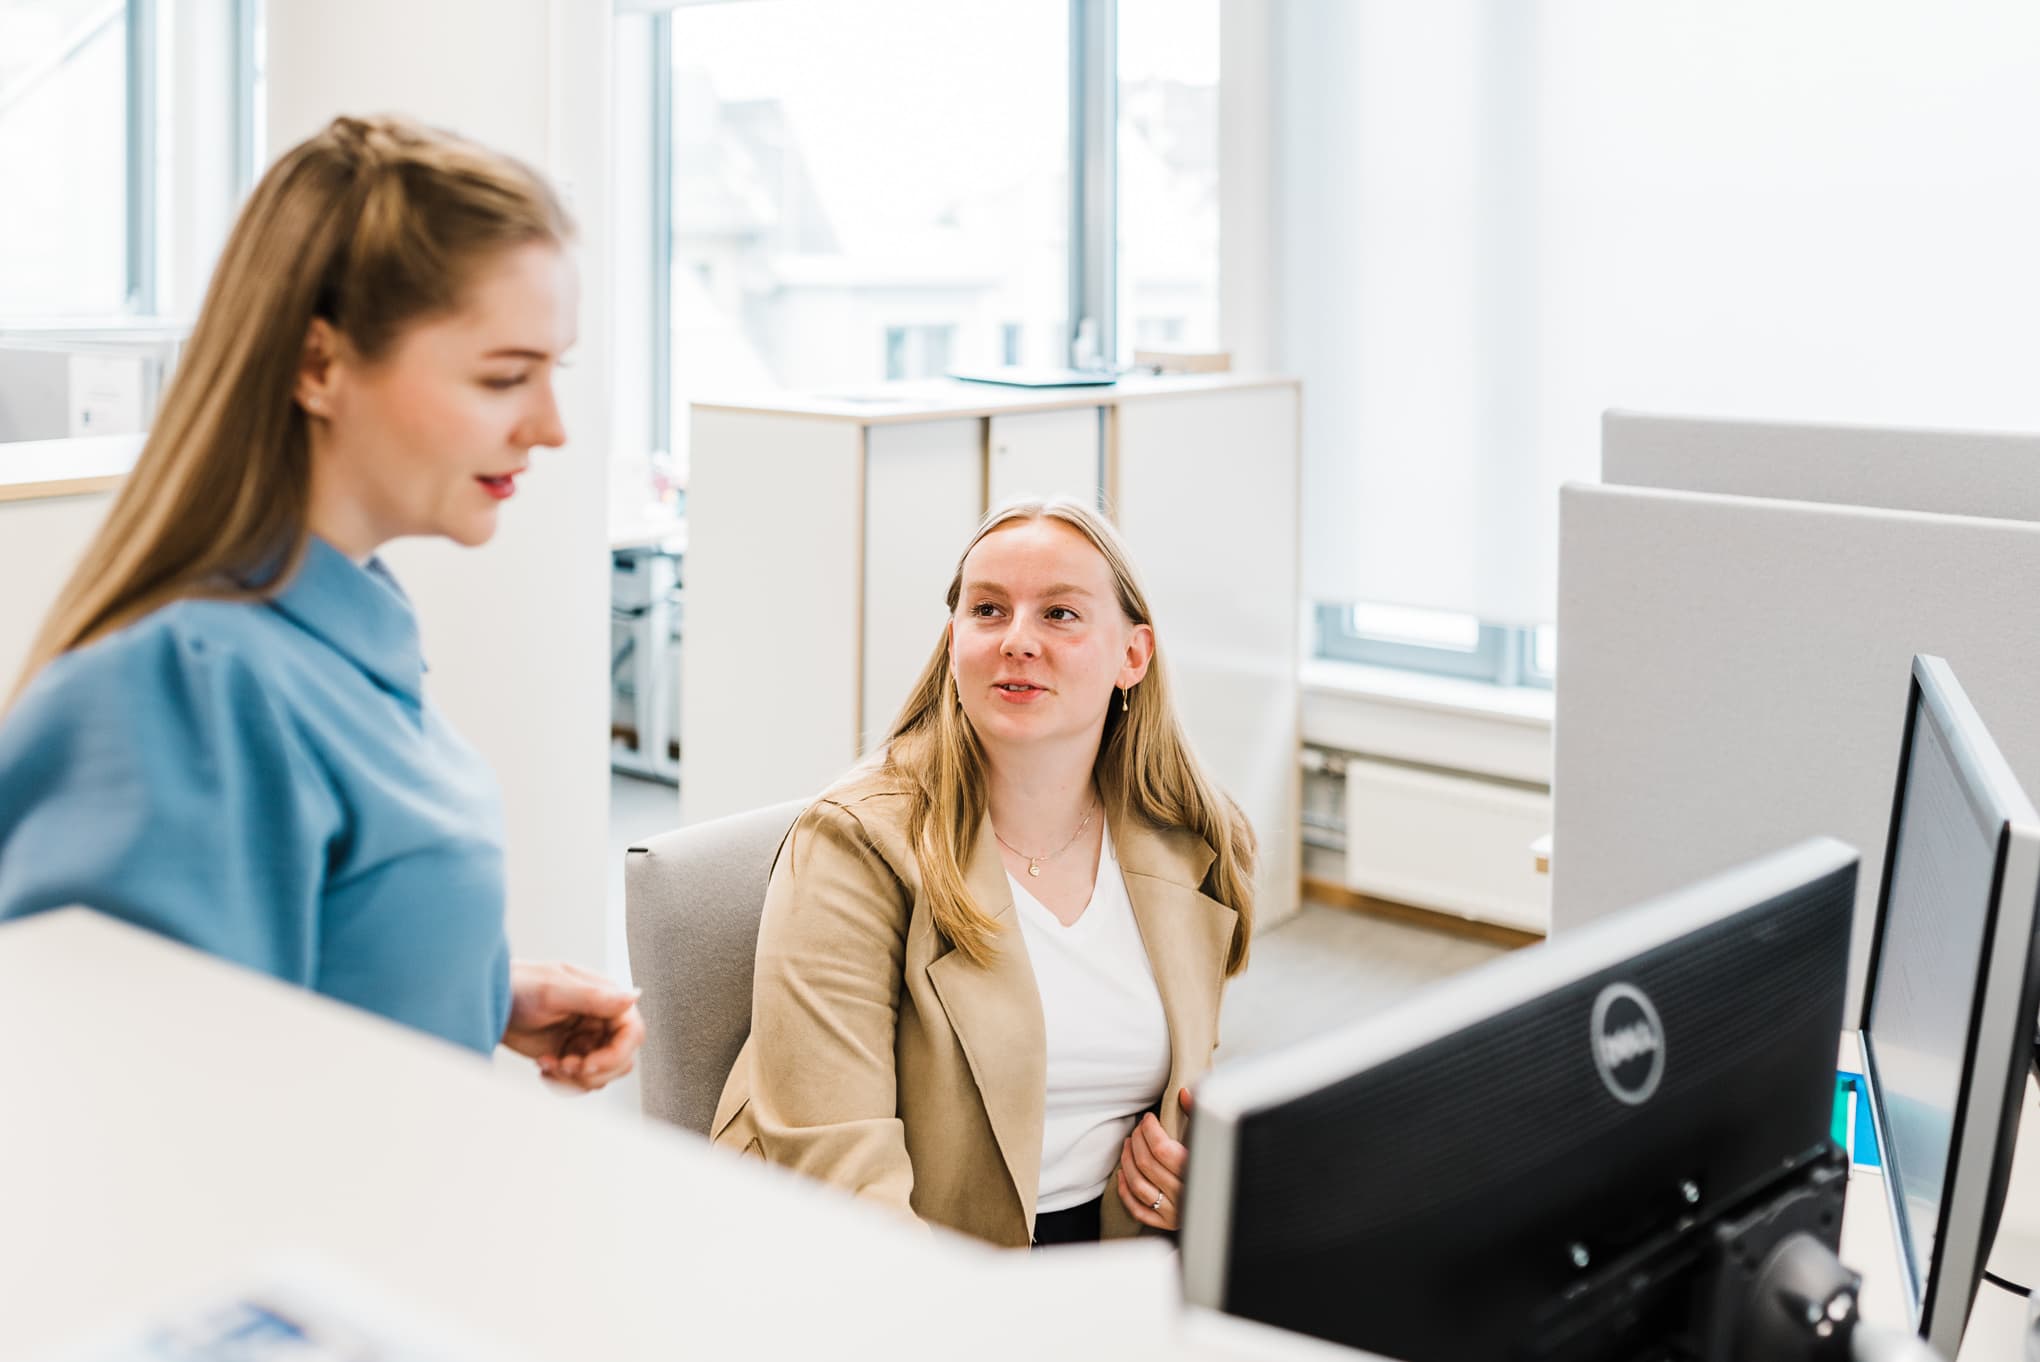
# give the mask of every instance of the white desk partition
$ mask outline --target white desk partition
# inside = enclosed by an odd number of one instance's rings
[[[1135,1362],[1372,1362],[1388,1360],[1180,1304],[1174,1254],[1155,1240],[1027,1255],[920,1228],[796,1176],[710,1149],[696,1137],[545,1092],[521,1064],[494,1071],[456,1048],[76,909],[0,926],[0,1028],[15,1038],[0,1114],[0,1361],[44,1362],[264,1283],[282,1266],[332,1291],[330,1306],[367,1308],[369,1328],[426,1327],[452,1362],[713,1357],[984,1360],[1103,1357]],[[1866,1274],[1865,1317],[1893,1326],[1902,1319],[1890,1238],[1875,1179],[1852,1181],[1842,1250]],[[1985,1288],[1960,1362],[2006,1358],[2024,1313]],[[2007,1221],[2029,1243],[2040,1165],[2014,1171]]]
[[[2040,792],[2040,633],[2031,621],[2040,595],[2040,526],[2020,522],[1576,484],[1562,490],[1559,630],[1566,646],[1555,719],[1553,925],[1559,931],[1814,833],[1837,835],[1863,852],[1849,1009],[1857,1008],[1897,766],[1912,654],[1946,656],[2028,791]]]
[[[711,1149],[698,1138],[546,1092],[525,1065],[503,1073],[452,1047],[78,909],[0,925],[0,1030],[15,1038],[0,1109],[0,1360],[20,1362],[73,1355],[91,1339],[189,1315],[225,1291],[258,1289],[280,1265],[309,1264],[346,1305],[383,1306],[464,1345],[454,1355],[517,1362],[718,1357],[888,1359],[1105,1357],[1176,1362],[1365,1362],[1365,1356],[1278,1331],[1181,1309],[1173,1253],[1158,1241],[1014,1254],[920,1226],[793,1175]]]
[[[1609,411],[1603,416],[1601,481],[1605,484],[2040,522],[2040,435],[1739,421]]]

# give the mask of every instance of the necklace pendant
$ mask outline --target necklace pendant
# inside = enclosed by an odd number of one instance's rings
[[[1038,864],[1034,859],[1030,859],[1028,867],[1028,874],[1032,877],[1038,877],[1040,872]]]

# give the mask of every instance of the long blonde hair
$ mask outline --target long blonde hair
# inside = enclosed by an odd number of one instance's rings
[[[277,160],[246,202],[222,251],[194,328],[137,462],[37,635],[15,695],[49,662],[175,600],[197,596],[250,600],[272,594],[295,572],[307,545],[311,470],[307,418],[293,396],[312,320],[324,318],[365,362],[380,357],[409,323],[457,310],[474,273],[497,252],[526,243],[570,240],[572,221],[541,177],[521,163],[444,132],[386,116],[337,119]]]
[[[1255,836],[1244,814],[1203,772],[1176,717],[1162,648],[1158,639],[1145,677],[1128,695],[1126,711],[1110,705],[1093,773],[1102,801],[1118,816],[1139,818],[1156,827],[1189,829],[1216,852],[1201,888],[1239,915],[1225,970],[1231,976],[1246,964],[1253,915]],[[959,951],[980,965],[989,960],[998,926],[970,896],[962,867],[973,851],[989,803],[984,750],[958,704],[952,699],[949,639],[945,630],[890,731],[885,764],[912,785],[909,831],[934,923]],[[985,536],[1015,522],[1052,519],[1076,528],[1100,552],[1111,570],[1119,606],[1129,622],[1154,627],[1150,610],[1118,532],[1100,515],[1077,501],[1021,500],[990,511],[960,556],[946,599],[952,618],[961,598],[964,561]]]

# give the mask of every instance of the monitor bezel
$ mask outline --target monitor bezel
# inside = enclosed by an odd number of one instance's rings
[[[1193,1113],[1183,1227],[1179,1242],[1185,1302],[1224,1310],[1239,1125],[1256,1113],[1357,1075],[1627,961],[1730,917],[1755,909],[1794,889],[1857,865],[1858,851],[1833,838],[1816,837],[1569,931],[1562,942],[1530,947],[1456,977],[1394,1009],[1391,1026],[1383,1016],[1368,1017],[1275,1053],[1247,1058],[1213,1071],[1200,1087]]]
[[[2029,1064],[2022,1041],[2040,1000],[2034,945],[2035,910],[2040,910],[2040,817],[1944,658],[1915,655],[1857,1031],[1864,1084],[1883,1171],[1884,1196],[1909,1323],[1923,1340],[1949,1357],[1957,1351],[1972,1303],[1972,1292],[1943,1290],[1948,1280],[1977,1281],[1989,1252],[1991,1189],[2004,1186],[2016,1141],[2003,1138],[2007,1114],[2016,1114]],[[1940,729],[1971,807],[1997,824],[1991,883],[1975,990],[1967,1028],[1931,1261],[1925,1283],[1915,1277],[1911,1225],[1889,1154],[1888,1125],[1871,1026],[1910,763],[1922,712]]]

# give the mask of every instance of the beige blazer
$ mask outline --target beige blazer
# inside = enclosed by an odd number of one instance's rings
[[[988,820],[964,871],[974,900],[1001,924],[991,965],[981,968],[953,949],[932,923],[907,833],[909,794],[897,776],[861,769],[824,795],[795,824],[771,874],[758,943],[752,1029],[724,1089],[710,1132],[716,1144],[792,1168],[932,1222],[1006,1246],[1030,1244],[1041,1161],[1046,1063],[1041,1001]],[[1132,906],[1154,972],[1171,1039],[1171,1069],[1158,1117],[1180,1139],[1184,1120],[1177,1092],[1207,1071],[1217,1042],[1224,967],[1238,915],[1199,890],[1215,853],[1186,829],[1157,829],[1114,819],[1110,828]],[[1109,1187],[1104,1198],[1104,1234],[1119,1238],[1141,1230]]]

